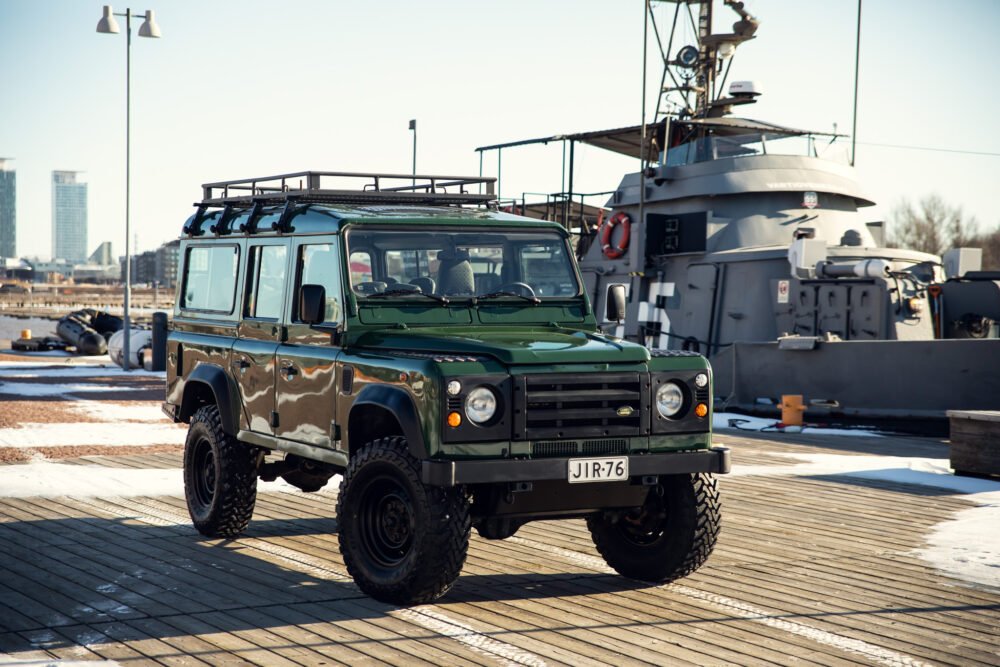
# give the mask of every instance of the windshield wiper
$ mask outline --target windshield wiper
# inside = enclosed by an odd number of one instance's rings
[[[407,296],[415,295],[420,296],[434,300],[444,305],[451,303],[449,298],[419,291],[403,289],[393,289],[364,296],[367,299],[386,297]]]
[[[529,302],[535,305],[542,303],[540,299],[534,296],[528,296],[512,291],[501,290],[481,295],[476,295],[475,300],[486,299],[504,296],[512,296],[520,298]]]

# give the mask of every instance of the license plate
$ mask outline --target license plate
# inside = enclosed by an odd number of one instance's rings
[[[568,467],[567,478],[569,483],[580,483],[614,481],[628,480],[628,457],[622,456],[618,457],[586,458],[568,460]]]

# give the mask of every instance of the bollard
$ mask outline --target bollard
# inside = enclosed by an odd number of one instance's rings
[[[151,371],[162,371],[166,370],[166,350],[168,331],[168,320],[166,312],[153,312],[152,321],[152,348]]]
[[[803,404],[803,395],[782,395],[781,400],[781,422],[786,425],[799,426],[803,425],[803,412],[807,409]]]

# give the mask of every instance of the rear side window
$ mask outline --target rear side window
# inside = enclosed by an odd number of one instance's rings
[[[284,301],[284,287],[287,250],[285,245],[251,246],[250,253],[246,312],[245,316],[253,318],[277,319],[281,317]]]
[[[234,306],[239,257],[239,247],[234,245],[213,245],[189,248],[186,257],[181,307],[186,309],[230,314]]]

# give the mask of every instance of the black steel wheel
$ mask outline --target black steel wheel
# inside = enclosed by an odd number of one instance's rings
[[[255,504],[257,476],[256,471],[258,449],[243,444],[223,431],[218,407],[212,405],[202,407],[192,416],[186,441],[184,457],[184,478],[186,503],[195,528],[204,535],[211,537],[236,537],[245,530],[252,516]]]
[[[675,580],[694,572],[707,560],[715,545],[720,529],[721,516],[719,494],[715,478],[711,474],[697,474],[662,476],[658,485],[652,488],[643,506],[626,512],[602,512],[587,517],[587,524],[596,547],[608,565],[624,576],[643,581],[662,583]]]
[[[376,440],[365,445],[353,456],[341,482],[337,511],[340,549],[349,572],[363,592],[378,600],[396,604],[417,604],[434,600],[448,591],[461,571],[467,553],[470,530],[469,503],[464,490],[456,488],[425,487],[419,478],[419,461],[410,455],[405,439],[400,436]]]

